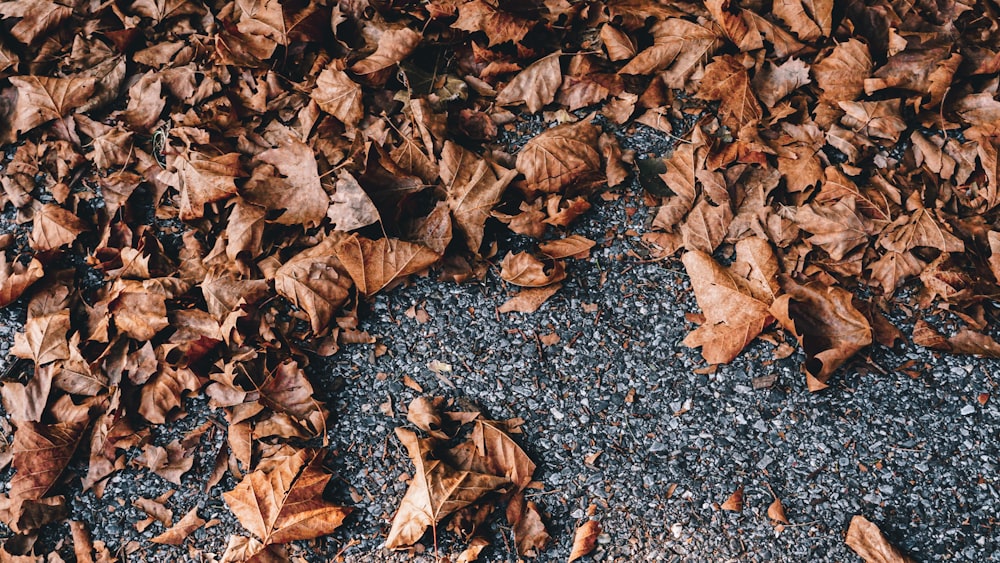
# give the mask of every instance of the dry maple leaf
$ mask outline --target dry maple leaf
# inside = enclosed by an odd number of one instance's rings
[[[535,113],[554,100],[557,91],[562,83],[562,76],[560,64],[561,52],[558,51],[536,61],[521,72],[498,92],[496,103],[500,105],[515,105],[523,103],[530,113]]]
[[[161,365],[158,373],[141,387],[141,401],[137,411],[147,420],[155,424],[164,424],[167,420],[167,416],[182,406],[182,399],[187,392],[197,391],[201,387],[201,383],[196,375],[186,367],[176,368],[166,365]]]
[[[349,513],[350,509],[332,504],[323,498],[323,492],[332,475],[322,470],[323,456],[319,450],[302,449],[287,457],[266,473],[259,470],[248,473],[233,490],[223,493],[225,501],[240,522],[246,529],[259,538],[263,545],[288,543],[292,541],[312,539],[332,533]]]
[[[743,126],[761,119],[762,109],[754,93],[747,70],[737,59],[730,55],[716,57],[706,68],[696,96],[703,100],[720,100],[719,119],[733,131],[739,131]]]
[[[488,38],[490,47],[509,41],[516,43],[522,40],[536,23],[504,11],[481,0],[462,3],[458,8],[458,19],[452,24],[453,28],[472,32],[479,31],[485,32]]]
[[[801,41],[814,41],[831,33],[832,27],[833,0],[777,0],[773,6],[774,14],[786,24],[791,31],[797,35]]]
[[[10,264],[4,252],[0,257],[0,307],[5,307],[20,297],[27,289],[44,276],[44,270],[41,263],[36,258],[32,258],[26,265],[17,260]]]
[[[688,78],[708,56],[715,52],[720,43],[717,33],[710,29],[684,19],[671,18],[655,23],[650,30],[653,38],[653,43],[633,58],[618,72],[622,74],[645,75],[665,69],[665,81],[668,86],[674,88],[682,88]]]
[[[576,528],[570,554],[567,563],[571,563],[589,554],[596,548],[598,536],[601,534],[601,527],[599,522],[595,520],[589,520],[582,525]]]
[[[396,435],[406,448],[416,471],[394,517],[386,542],[387,549],[401,549],[412,545],[420,539],[429,527],[435,526],[445,517],[477,501],[486,494],[499,490],[510,484],[510,480],[494,475],[455,469],[442,460],[431,458],[432,446],[430,440],[421,439],[412,431],[402,428],[396,428]]]
[[[58,360],[64,360],[70,358],[67,335],[71,326],[69,309],[60,307],[66,299],[53,300],[48,298],[48,294],[43,294],[33,299],[29,309],[28,318],[24,328],[24,332],[15,334],[14,344],[9,353],[21,358],[31,359],[39,366]],[[32,305],[38,304],[37,310],[32,312]],[[68,290],[61,293],[64,298],[68,295]],[[51,303],[51,307],[45,306]]]
[[[126,292],[117,297],[109,306],[108,310],[114,320],[115,326],[122,334],[140,341],[149,341],[160,331],[169,326],[165,296],[161,294],[151,293]]]
[[[23,133],[47,122],[64,117],[72,111],[86,103],[96,88],[96,80],[92,78],[54,78],[34,76],[10,77],[10,82],[17,87],[18,93],[17,107],[12,122],[12,130]]]
[[[376,51],[365,58],[354,63],[350,69],[357,75],[369,75],[396,65],[410,55],[419,44],[423,36],[418,32],[408,28],[384,30],[379,38]]]
[[[198,508],[194,507],[174,525],[149,541],[159,544],[176,545],[181,545],[187,537],[196,530],[206,524],[206,521],[199,517],[197,513]]]
[[[321,243],[303,251],[291,258],[276,271],[274,277],[275,291],[306,312],[309,316],[313,332],[318,335],[325,332],[335,311],[346,302],[353,282],[334,253],[334,248],[339,241],[338,237],[330,236]]]
[[[853,304],[853,295],[845,289],[835,286],[826,286],[818,282],[800,284],[789,278],[784,278],[782,285],[785,293],[777,298],[771,306],[771,312],[784,328],[796,336],[806,355],[807,385],[812,392],[827,387],[826,382],[837,369],[857,352],[873,343],[873,332],[868,320]]]
[[[442,151],[440,163],[441,178],[447,192],[446,202],[451,212],[454,227],[464,239],[469,250],[473,252],[478,252],[482,243],[485,223],[506,188],[518,172],[495,165],[456,144],[448,141]]]
[[[838,44],[828,56],[812,65],[812,72],[822,92],[820,100],[832,103],[855,100],[864,92],[865,80],[870,76],[873,64],[867,45],[856,39],[852,38],[845,42]]]
[[[850,548],[868,563],[913,563],[912,559],[907,556],[900,550],[889,542],[876,525],[859,514],[852,517],[845,541]]]
[[[547,241],[539,244],[539,251],[552,259],[558,259],[572,257],[586,256],[589,250],[595,245],[595,241],[589,239],[580,235],[572,235],[562,239]]]
[[[14,500],[37,500],[47,495],[59,476],[67,466],[88,424],[88,420],[69,420],[52,424],[44,424],[26,421],[18,422],[12,447],[13,457],[13,466],[16,472],[10,481],[9,497]]]
[[[72,15],[73,11],[71,7],[46,0],[19,0],[15,1],[0,2],[0,14],[6,18],[21,18],[8,32],[19,41],[25,44],[33,44],[38,37],[43,36],[51,31]]]
[[[440,257],[437,253],[421,245],[408,242],[397,239],[385,238],[373,240],[354,234],[340,242],[335,249],[337,256],[361,293],[367,296],[371,296],[394,281],[424,270],[436,262]]]
[[[563,280],[566,276],[564,264],[560,261],[556,260],[544,262],[528,252],[515,253],[511,252],[501,262],[501,278],[513,284],[523,287],[543,287]]]
[[[326,214],[331,219],[335,230],[347,232],[378,222],[381,218],[377,208],[353,175],[344,169],[338,173],[334,192],[330,197],[330,202]]]
[[[174,157],[171,164],[176,170],[177,183],[173,186],[180,192],[179,208],[181,220],[190,220],[204,217],[204,205],[228,198],[237,193],[235,179],[244,175],[240,163],[240,154],[230,153],[209,157],[197,151],[191,151]]]
[[[558,282],[544,287],[523,289],[516,294],[501,305],[497,310],[501,313],[517,312],[522,313],[534,313],[545,302],[562,287]]]
[[[768,507],[767,514],[770,519],[777,523],[788,525],[789,523],[782,504],[780,500],[776,496],[773,501]]]
[[[30,239],[32,248],[38,251],[46,251],[56,249],[75,241],[78,236],[86,230],[86,225],[73,213],[55,204],[35,204],[32,229]]]
[[[516,164],[517,170],[524,174],[528,189],[534,192],[555,193],[562,191],[564,187],[574,183],[585,182],[601,172],[601,156],[597,149],[598,129],[585,119],[576,123],[557,126],[542,133],[528,141],[517,155]]]
[[[311,96],[321,109],[339,120],[347,127],[352,129],[359,123],[363,116],[364,108],[362,101],[362,90],[360,85],[351,80],[341,68],[342,64],[336,61],[322,71],[317,80],[315,89],[311,92]]]
[[[723,268],[709,255],[700,251],[691,251],[681,257],[691,281],[698,304],[705,316],[705,322],[685,337],[683,344],[689,347],[701,347],[703,357],[711,364],[728,363],[773,320],[769,308],[774,297],[778,270],[777,260],[766,241],[751,237],[737,244],[737,263],[729,268]]]

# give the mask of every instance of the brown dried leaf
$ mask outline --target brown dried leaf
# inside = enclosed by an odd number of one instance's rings
[[[561,52],[558,51],[536,61],[521,72],[498,92],[496,103],[500,105],[517,105],[523,103],[531,114],[539,111],[546,105],[552,102],[562,82],[562,75],[560,65]]]
[[[395,281],[424,270],[436,262],[440,257],[437,253],[421,245],[408,242],[397,239],[385,238],[373,240],[353,234],[336,245],[335,251],[337,256],[361,293],[368,297]]]
[[[187,537],[196,530],[205,525],[206,521],[199,517],[197,513],[197,507],[193,508],[176,524],[150,540],[152,543],[171,545],[182,545]]]
[[[242,193],[243,199],[270,210],[284,210],[275,222],[285,225],[303,225],[306,229],[316,226],[326,217],[329,205],[329,197],[322,187],[313,150],[310,146],[287,134],[277,147],[269,149],[257,155],[256,160],[265,165],[258,165]]]
[[[913,563],[913,560],[888,541],[876,525],[860,515],[854,515],[852,519],[847,533],[846,540],[847,545],[868,563]]]
[[[1,253],[0,258],[0,308],[5,307],[20,297],[27,289],[44,276],[44,270],[41,263],[34,257],[25,265],[18,261],[8,263],[6,253]]]
[[[471,32],[482,31],[488,36],[490,47],[510,41],[516,43],[520,42],[536,23],[504,11],[499,8],[481,0],[474,0],[458,6],[458,19],[452,24],[453,28]]]
[[[786,293],[778,297],[771,306],[770,311],[784,328],[796,336],[806,355],[805,368],[809,390],[815,391],[825,388],[827,380],[838,368],[860,350],[870,345],[873,340],[873,331],[866,317],[853,304],[853,295],[845,289],[835,286],[826,286],[818,282],[812,282],[802,285],[789,278],[784,278],[782,285]]]
[[[312,91],[311,96],[321,109],[341,121],[347,128],[352,129],[360,122],[364,114],[361,86],[350,79],[348,75],[342,69],[342,63],[335,61],[320,74],[316,82],[316,88]]]
[[[244,175],[239,161],[240,153],[229,153],[209,158],[196,150],[179,155],[172,160],[172,165],[176,170],[177,183],[172,185],[180,192],[179,208],[181,220],[191,220],[203,217],[205,204],[223,200],[237,193],[235,179]]]
[[[596,547],[597,543],[597,539],[601,532],[601,526],[599,522],[595,520],[589,520],[581,526],[577,528],[574,534],[574,538],[568,562],[571,563],[591,553]]]
[[[11,126],[14,132],[24,133],[44,123],[64,117],[87,102],[95,90],[97,82],[95,78],[53,78],[41,76],[9,77],[10,82],[17,88],[18,94],[17,108],[13,117]]]
[[[33,224],[30,239],[32,247],[37,251],[46,251],[56,249],[75,241],[78,236],[86,230],[86,225],[73,213],[55,204],[48,203],[35,206]]]
[[[544,303],[562,287],[558,282],[544,287],[523,289],[516,294],[501,305],[497,310],[501,313],[517,312],[522,313],[534,313]]]
[[[334,505],[323,498],[323,492],[332,475],[322,470],[323,456],[319,450],[302,449],[287,457],[266,473],[258,469],[246,475],[233,490],[223,493],[225,501],[244,527],[259,538],[264,545],[288,543],[292,541],[313,539],[333,532],[349,513],[350,509]]]
[[[528,252],[510,253],[501,261],[501,278],[513,284],[523,287],[541,287],[553,284],[562,280],[566,277],[564,264],[559,261],[552,261],[544,262]],[[546,273],[547,266],[551,269]]]
[[[12,447],[13,457],[13,466],[16,472],[10,480],[9,496],[13,500],[37,500],[46,496],[71,459],[88,424],[87,420],[69,420],[52,424],[44,424],[27,421],[18,422]]]
[[[478,253],[482,242],[485,223],[506,188],[517,174],[517,170],[510,170],[494,165],[454,143],[447,141],[442,151],[440,163],[440,172],[447,194],[446,202],[450,209],[453,220],[453,226],[464,239],[469,250]]]
[[[182,406],[182,399],[186,393],[197,391],[201,386],[199,379],[189,368],[176,368],[166,365],[161,365],[158,373],[141,387],[141,398],[138,412],[148,421],[155,424],[163,424],[167,422],[167,416]]]
[[[334,249],[340,237],[330,236],[321,243],[303,251],[291,258],[275,272],[274,279],[275,291],[308,314],[313,332],[317,335],[325,333],[336,310],[347,301],[352,282],[344,267],[334,253]]]
[[[856,100],[865,89],[865,79],[870,76],[873,65],[867,45],[856,39],[852,38],[845,42],[837,45],[830,54],[812,66],[812,71],[822,92],[820,99],[826,102],[833,103]]]
[[[769,505],[767,513],[768,517],[775,522],[787,525],[789,522],[787,518],[782,504],[776,496],[770,505]]]
[[[39,36],[43,37],[60,25],[63,21],[71,16],[73,12],[71,7],[46,0],[19,0],[0,3],[0,14],[6,18],[21,18],[8,32],[20,42],[30,46]]]
[[[475,502],[488,493],[501,489],[510,484],[508,479],[472,471],[455,469],[443,460],[432,458],[432,441],[418,438],[414,432],[401,428],[396,428],[396,435],[406,448],[415,468],[416,472],[394,518],[386,542],[387,549],[400,549],[413,545],[422,537],[428,527],[435,526],[446,516]]]
[[[572,257],[586,256],[589,250],[595,245],[595,241],[589,239],[580,235],[572,235],[561,239],[544,242],[539,244],[539,250],[548,257],[555,260],[563,258]]]
[[[737,59],[730,55],[716,57],[706,68],[696,96],[702,99],[720,101],[719,119],[733,131],[738,131],[746,125],[759,120],[762,115],[762,109],[754,93],[747,70]]]
[[[543,132],[526,143],[517,156],[516,163],[517,170],[524,174],[527,187],[531,192],[556,193],[573,183],[585,183],[601,173],[601,156],[597,149],[598,130],[595,126],[585,120],[572,124],[561,125]]]
[[[330,202],[326,214],[331,220],[336,231],[348,232],[381,221],[379,211],[368,195],[350,172],[343,170],[338,173],[334,194],[329,196]]]
[[[369,75],[396,65],[411,54],[421,41],[422,35],[418,32],[408,28],[385,30],[379,38],[376,51],[367,57],[354,63],[351,68],[352,72],[359,75]]]
[[[743,510],[744,502],[744,488],[741,484],[728,498],[721,506],[722,510],[736,512],[740,512]]]

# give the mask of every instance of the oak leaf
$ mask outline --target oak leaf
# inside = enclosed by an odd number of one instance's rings
[[[408,242],[397,239],[385,238],[373,240],[353,234],[338,244],[335,250],[337,256],[361,293],[368,297],[397,280],[424,270],[436,262],[440,257],[437,253],[421,245]]]
[[[323,492],[332,475],[322,470],[323,456],[319,450],[302,449],[284,459],[267,473],[258,470],[248,473],[233,490],[223,493],[225,501],[242,525],[259,539],[263,545],[288,543],[292,541],[313,539],[333,532],[349,513],[350,509],[335,505],[323,498]]]
[[[418,438],[413,431],[397,427],[396,435],[406,448],[416,471],[394,517],[386,542],[387,549],[400,549],[413,545],[422,537],[428,527],[436,526],[443,518],[477,501],[486,494],[503,488],[510,484],[509,480],[498,476],[453,468],[443,460],[432,458],[431,440]]]
[[[827,387],[826,382],[835,371],[856,353],[873,342],[873,331],[866,316],[853,305],[853,295],[845,289],[835,286],[827,286],[817,282],[800,284],[789,278],[784,278],[782,285],[785,292],[772,303],[770,311],[786,330],[796,336],[806,355],[807,386],[813,392]]]

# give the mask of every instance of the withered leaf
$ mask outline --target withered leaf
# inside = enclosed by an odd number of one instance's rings
[[[197,513],[197,507],[190,510],[184,517],[173,526],[151,539],[152,543],[172,545],[181,545],[190,534],[199,528],[205,525],[206,521],[199,517]]]
[[[539,250],[551,259],[558,259],[577,256],[586,253],[595,245],[595,241],[586,238],[580,235],[572,235],[566,238],[543,242],[539,244]]]
[[[481,0],[475,0],[458,5],[458,18],[451,26],[455,28],[472,32],[481,31],[485,33],[489,39],[489,47],[510,41],[516,43],[522,40],[528,32],[534,26],[534,22],[519,17]]]
[[[561,125],[546,131],[528,141],[518,154],[516,161],[517,170],[523,174],[529,190],[547,193],[557,193],[570,184],[586,180],[601,171],[601,156],[597,149],[598,132],[595,126],[584,120],[573,124]]]
[[[235,179],[244,175],[239,161],[241,156],[237,153],[229,153],[211,157],[195,151],[179,155],[172,162],[177,172],[177,184],[173,186],[180,191],[180,218],[184,220],[203,218],[205,204],[223,200],[237,193]]]
[[[336,230],[347,232],[375,223],[381,220],[378,209],[353,175],[346,170],[338,173],[334,192],[330,197],[330,202],[326,214],[331,220]]]
[[[87,102],[95,90],[97,81],[93,78],[54,78],[38,76],[9,77],[10,82],[17,87],[18,93],[17,107],[12,122],[12,130],[23,133],[47,122],[64,117]]]
[[[509,480],[502,477],[466,470],[457,470],[442,460],[431,458],[432,449],[430,440],[418,438],[414,432],[401,428],[396,428],[396,435],[406,448],[416,471],[411,483],[398,508],[386,541],[386,547],[390,549],[401,549],[415,544],[423,535],[428,527],[435,526],[448,515],[475,502],[488,493],[501,489],[510,484]]]
[[[721,510],[736,512],[742,512],[744,505],[744,486],[740,485],[727,499],[721,506]]]
[[[141,399],[138,411],[147,420],[155,424],[164,424],[172,411],[181,407],[182,399],[186,393],[196,391],[201,387],[201,383],[196,375],[188,368],[176,368],[166,365],[161,365],[158,373],[142,386]]]
[[[353,64],[350,70],[359,75],[369,75],[396,65],[412,53],[422,39],[422,35],[418,32],[408,28],[401,28],[397,29],[390,29],[383,32],[379,39],[376,51],[367,57]]]
[[[31,246],[38,251],[46,251],[56,249],[75,241],[78,236],[86,230],[85,224],[73,213],[55,204],[49,203],[38,205],[34,209],[34,215],[31,236]]]
[[[72,420],[53,424],[45,424],[27,421],[19,422],[12,447],[13,457],[13,466],[16,472],[10,481],[9,496],[16,500],[37,500],[45,497],[69,462],[88,424],[86,420]]]
[[[347,275],[344,267],[334,253],[335,247],[339,241],[338,237],[330,236],[321,243],[303,251],[293,257],[276,271],[274,277],[275,291],[306,312],[309,316],[313,333],[318,334],[325,332],[335,311],[347,300],[352,283],[351,278]]]
[[[601,534],[601,527],[599,522],[595,520],[589,520],[577,528],[575,532],[568,563],[571,563],[589,554],[596,548],[598,536]]]
[[[566,278],[565,267],[561,261],[555,260],[544,262],[528,252],[520,252],[518,253],[510,253],[501,261],[501,278],[516,285],[524,287],[541,287],[553,284]]]
[[[351,80],[347,74],[335,62],[326,68],[317,79],[316,87],[311,93],[312,98],[319,106],[323,110],[336,118],[349,128],[353,128],[359,123],[363,116],[362,89],[360,85]]]
[[[23,0],[4,2],[0,3],[0,14],[7,18],[21,18],[10,30],[10,34],[19,41],[25,44],[32,44],[39,37],[53,30],[74,12],[71,7],[47,0]]]
[[[501,105],[514,105],[523,103],[530,113],[536,113],[546,105],[552,102],[562,82],[562,75],[560,65],[560,58],[563,54],[557,51],[535,62],[522,71],[499,92],[495,102]]]
[[[782,285],[785,293],[777,298],[769,310],[784,328],[796,336],[806,355],[807,385],[812,392],[827,387],[826,382],[834,372],[857,352],[871,344],[873,340],[873,331],[866,317],[852,303],[853,295],[845,289],[835,286],[826,286],[818,282],[800,284],[789,278],[784,278]]]
[[[485,223],[506,188],[518,172],[495,165],[456,144],[448,141],[443,148],[440,163],[442,180],[447,191],[447,201],[453,220],[453,225],[464,239],[469,250],[478,253],[482,242]]]
[[[767,514],[770,519],[777,523],[784,524],[789,524],[788,520],[781,502],[776,496],[773,501],[768,507]]]
[[[812,71],[822,92],[820,99],[832,103],[856,100],[865,89],[865,79],[870,76],[873,64],[867,45],[856,39],[852,38],[845,42],[838,44],[828,56],[813,64]]]
[[[666,69],[665,81],[670,88],[682,88],[686,80],[698,67],[705,58],[714,52],[720,43],[719,38],[715,32],[694,22],[679,18],[668,18],[653,25],[650,31],[653,37],[653,44],[634,57],[618,73],[623,74],[643,75]]]
[[[44,270],[40,261],[33,257],[26,265],[18,261],[8,262],[5,252],[0,257],[0,307],[5,307],[17,299],[32,285],[44,276]]]
[[[762,109],[753,90],[747,70],[737,59],[730,55],[723,55],[714,59],[706,68],[697,96],[706,100],[720,100],[719,119],[732,130],[737,131],[747,124],[759,120],[762,115]]]
[[[522,290],[502,304],[497,310],[502,313],[516,312],[525,313],[534,313],[545,302],[562,287],[560,283],[557,283],[542,287],[522,289]]]
[[[394,281],[424,270],[439,260],[438,254],[424,246],[396,239],[386,238],[373,240],[353,234],[339,243],[335,249],[337,256],[361,293],[367,296],[371,296]]]
[[[321,184],[315,157],[311,147],[288,134],[280,141],[280,145],[257,154],[256,160],[271,166],[257,166],[242,195],[247,201],[271,210],[283,210],[275,221],[285,225],[303,225],[308,228],[318,225],[328,213],[328,197]]]
[[[323,456],[319,450],[302,449],[287,457],[267,473],[257,470],[247,474],[234,489],[223,494],[225,501],[242,525],[265,545],[287,543],[292,541],[312,539],[331,533],[340,525],[351,510],[333,504],[323,498],[323,491],[332,475],[322,470]]]
[[[847,545],[868,563],[911,563],[914,561],[889,542],[876,525],[859,514],[852,517],[846,538]]]

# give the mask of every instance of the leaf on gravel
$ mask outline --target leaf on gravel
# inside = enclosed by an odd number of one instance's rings
[[[420,272],[437,262],[440,257],[437,253],[421,245],[408,242],[397,239],[385,238],[373,240],[353,234],[336,245],[335,251],[337,256],[361,293],[366,296],[370,296],[392,283],[409,275]]]
[[[10,348],[10,353],[20,358],[31,359],[39,366],[53,361],[70,359],[67,335],[71,327],[70,312],[68,308],[69,290],[63,286],[58,286],[34,297],[29,304],[26,324],[22,333],[17,333],[14,338],[14,346]]]
[[[416,471],[394,517],[386,542],[387,549],[401,549],[411,546],[421,538],[429,526],[435,526],[445,517],[479,500],[482,496],[510,485],[510,480],[497,476],[466,470],[457,470],[442,460],[431,458],[432,446],[430,440],[418,438],[414,432],[401,428],[396,428],[396,435],[406,448]]]
[[[516,164],[517,170],[524,174],[527,187],[531,192],[557,193],[570,184],[592,181],[594,176],[601,174],[601,156],[597,148],[598,131],[596,127],[584,120],[573,124],[561,125],[543,132],[527,142],[517,155]]]
[[[332,475],[322,470],[323,454],[318,450],[302,449],[287,457],[267,473],[257,470],[247,474],[234,489],[223,494],[225,501],[242,525],[259,539],[263,545],[288,543],[292,541],[313,539],[331,533],[340,526],[350,509],[335,505],[323,498],[323,492]]]
[[[199,517],[197,513],[198,508],[194,507],[184,517],[173,526],[151,539],[152,543],[171,545],[182,545],[187,538],[196,530],[205,525],[206,521]]]
[[[682,261],[690,278],[697,302],[705,317],[705,322],[685,337],[683,344],[689,347],[701,347],[703,357],[711,364],[728,363],[773,320],[769,307],[776,294],[778,263],[768,243],[761,239],[749,238],[737,244],[737,262],[729,268],[722,267],[709,255],[700,251],[691,251],[683,255]]]
[[[552,102],[562,82],[562,75],[560,65],[561,52],[557,51],[535,62],[522,71],[499,92],[495,102],[500,105],[515,105],[523,103],[530,113],[537,113],[546,105]]]
[[[522,289],[515,295],[502,304],[497,310],[501,313],[517,312],[522,313],[533,313],[563,286],[558,283],[542,287]]]
[[[601,526],[599,522],[595,520],[589,520],[582,525],[576,528],[570,554],[567,563],[571,563],[591,553],[596,547],[597,543],[597,539],[601,532]]]
[[[780,500],[776,496],[773,501],[769,506],[767,512],[768,517],[773,521],[777,523],[788,525],[789,523],[782,504]]]
[[[988,335],[965,328],[963,328],[953,336],[949,338],[941,334],[922,319],[918,319],[915,324],[912,335],[912,339],[915,344],[928,348],[955,354],[962,354],[975,355],[987,358],[1000,358],[1000,343]]]
[[[853,295],[848,291],[837,286],[827,286],[817,282],[800,284],[789,278],[784,278],[782,285],[785,293],[777,298],[771,306],[770,311],[786,330],[796,336],[806,355],[807,387],[813,392],[827,387],[826,382],[837,369],[859,351],[872,344],[873,332],[868,320],[853,304]]]
[[[742,512],[744,505],[744,488],[741,484],[727,499],[721,506],[721,510],[736,512]]]
[[[549,241],[539,244],[539,251],[554,260],[570,257],[578,258],[587,256],[588,251],[595,245],[595,241],[589,239],[580,235],[572,235],[561,239]]]
[[[182,406],[182,400],[186,393],[196,391],[201,388],[201,383],[196,375],[189,369],[184,367],[176,368],[161,364],[160,371],[142,386],[140,404],[137,411],[148,421],[155,424],[163,424],[167,422],[167,417]]]
[[[501,262],[501,278],[515,285],[523,287],[541,287],[550,285],[563,280],[566,276],[564,264],[560,261],[542,261],[527,251],[518,253],[509,253]]]
[[[846,544],[867,563],[913,563],[913,560],[888,541],[876,524],[871,522],[861,515],[856,515],[852,517],[846,538]]]
[[[230,153],[209,157],[199,152],[190,152],[176,156],[172,163],[176,170],[177,183],[174,187],[180,192],[180,218],[184,220],[198,219],[204,216],[204,205],[229,198],[237,193],[235,179],[244,175],[240,165],[238,153]]]
[[[74,214],[58,205],[49,203],[36,206],[34,210],[34,215],[30,241],[33,249],[41,252],[56,249],[74,242],[79,235],[86,230],[85,224]]]
[[[0,308],[5,307],[20,297],[27,289],[44,276],[44,270],[42,264],[36,258],[32,258],[26,265],[19,261],[7,262],[6,253],[1,253],[0,258]]]

